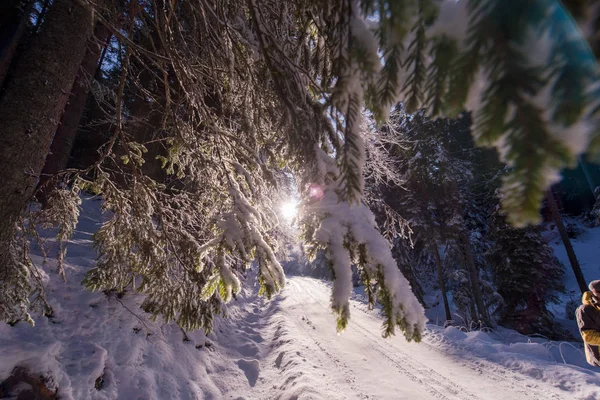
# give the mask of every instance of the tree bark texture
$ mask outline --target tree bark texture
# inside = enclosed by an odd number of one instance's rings
[[[466,263],[468,269],[472,290],[473,295],[479,316],[479,317],[483,319],[485,323],[489,323],[490,321],[483,299],[479,277],[479,273],[475,264],[473,256],[471,251],[470,242],[466,232],[462,232],[460,235]]]
[[[0,89],[1,89],[21,39],[24,35],[26,31],[29,12],[33,3],[30,0],[24,10],[20,0],[4,0],[0,2]]]
[[[110,34],[110,29],[98,22],[94,30],[94,35],[91,39],[84,58],[72,88],[71,94],[55,134],[38,183],[41,193],[38,197],[43,203],[48,192],[52,188],[45,185],[49,178],[67,167],[68,160],[71,153],[79,125],[85,109],[87,96],[89,92],[89,82],[93,79],[97,69],[100,56]]]
[[[39,33],[16,61],[11,79],[7,82],[0,98],[0,170],[4,176],[0,184],[0,234],[3,242],[14,229],[15,222],[28,203],[35,188],[62,112],[65,106],[74,80],[85,54],[88,40],[92,33],[93,23],[93,11],[76,0],[55,0],[48,13]],[[6,243],[0,243],[0,257],[6,248]]]
[[[439,251],[437,243],[434,239],[431,245],[434,255],[438,274],[439,282],[443,300],[446,319],[448,321],[452,320],[452,317],[447,296],[446,285],[445,287],[445,282],[441,260],[439,255]]]
[[[475,306],[475,302],[473,298],[471,298],[471,300],[469,303],[469,310],[471,317],[470,319],[473,320],[477,314],[476,308]],[[468,268],[464,267],[462,268],[466,269],[464,270],[468,272]]]

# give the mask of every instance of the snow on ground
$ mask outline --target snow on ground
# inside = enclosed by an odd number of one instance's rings
[[[292,278],[284,295],[284,302],[295,302],[302,305],[305,319],[316,328],[313,333],[315,339],[355,375],[359,388],[370,387],[365,393],[374,394],[372,398],[449,399],[600,399],[600,373],[578,360],[579,350],[563,344],[562,354],[568,361],[579,362],[580,366],[564,364],[555,343],[527,343],[528,338],[509,330],[488,333],[480,332],[462,332],[453,327],[444,329],[430,324],[422,344],[408,343],[399,336],[386,341],[378,335],[379,320],[375,312],[368,310],[363,302],[353,300],[351,322],[346,332],[337,338],[328,325],[333,319],[326,312],[328,289],[324,283],[307,278]],[[354,355],[345,355],[344,350],[352,347]],[[360,357],[365,362],[353,361]],[[346,398],[362,398],[350,396]]]
[[[381,318],[356,296],[351,302],[352,319],[347,330],[339,336],[335,330],[335,318],[329,310],[330,286],[324,282],[308,278],[292,277],[281,295],[270,301],[257,297],[253,279],[248,278],[243,293],[229,306],[229,319],[217,319],[215,332],[207,337],[200,332],[188,333],[186,342],[183,333],[176,325],[151,322],[139,308],[140,296],[128,294],[120,298],[113,294],[87,292],[79,285],[85,272],[94,263],[90,237],[101,221],[98,201],[86,201],[84,213],[67,256],[67,283],[63,283],[49,264],[45,269],[48,274],[48,295],[55,312],[54,318],[37,317],[35,329],[21,322],[15,326],[0,324],[0,383],[18,365],[25,365],[35,372],[52,378],[51,386],[59,387],[60,399],[248,399],[431,399],[446,400],[541,399],[600,399],[600,372],[587,367],[579,350],[568,345],[523,337],[511,331],[464,332],[452,327],[444,329],[430,324],[422,344],[408,343],[403,337],[381,338]]]
[[[446,354],[458,357],[471,368],[483,364],[500,375],[513,374],[516,381],[523,380],[526,387],[531,387],[543,391],[547,384],[564,391],[555,398],[567,398],[593,400],[600,399],[600,372],[586,363],[582,349],[568,342],[554,342],[539,338],[529,338],[511,330],[499,328],[489,332],[476,331],[465,332],[453,327],[442,328],[432,326],[426,341],[438,348]]]
[[[80,284],[87,269],[93,265],[94,255],[91,249],[91,235],[99,226],[101,217],[98,201],[86,201],[86,208],[69,247],[66,262],[67,283],[63,282],[51,267],[56,264],[51,261],[45,269],[48,275],[47,289],[49,301],[55,311],[53,319],[35,315],[36,327],[21,322],[13,327],[0,323],[0,382],[5,379],[16,365],[24,365],[41,374],[52,377],[53,385],[58,387],[60,399],[170,399],[219,398],[220,392],[208,377],[208,372],[219,360],[204,348],[194,348],[205,344],[205,336],[199,332],[188,334],[191,342],[183,342],[183,332],[173,324],[165,325],[150,322],[139,308],[141,297],[126,295],[120,299],[115,295],[87,292]],[[96,380],[103,381],[101,390],[96,390]],[[34,260],[41,265],[42,259],[34,256]]]

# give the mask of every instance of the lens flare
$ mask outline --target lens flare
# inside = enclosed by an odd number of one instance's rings
[[[313,184],[311,184],[309,188],[309,196],[312,198],[319,200],[324,197],[324,192],[323,188],[319,185]]]

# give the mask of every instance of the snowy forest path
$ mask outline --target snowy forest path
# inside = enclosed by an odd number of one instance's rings
[[[348,328],[346,332],[339,335],[334,332],[335,322],[328,303],[329,292],[320,290],[319,286],[312,285],[310,281],[305,279],[291,279],[289,285],[290,290],[289,299],[302,307],[304,314],[299,318],[311,328],[306,331],[327,356],[341,364],[350,374],[352,383],[359,385],[368,395],[362,395],[358,398],[423,399],[456,400],[479,399],[473,395],[452,384],[443,384],[434,375],[424,376],[409,363],[386,350],[380,342],[384,340],[379,334],[380,321],[369,329],[355,322],[354,329]]]
[[[401,337],[385,339],[380,336],[381,319],[368,310],[364,303],[351,300],[351,322],[341,337],[360,335],[376,352],[378,362],[390,364],[402,375],[406,375],[425,386],[436,399],[436,391],[451,399],[527,399],[531,400],[566,399],[562,393],[554,387],[532,379],[517,372],[512,371],[500,365],[481,359],[476,364],[441,353],[439,349],[430,344],[426,336],[421,344],[409,343]],[[334,318],[331,314],[328,302],[331,288],[321,282],[308,278],[296,278],[290,281],[292,288],[299,288],[321,306],[326,322],[333,325]],[[290,295],[299,300],[302,296],[296,293]],[[405,389],[405,387],[393,383],[393,387]]]
[[[351,305],[354,318],[352,327],[347,328],[354,330],[359,337],[367,343],[374,354],[373,360],[379,360],[397,370],[400,375],[407,378],[426,390],[432,398],[454,400],[481,399],[477,396],[449,380],[432,369],[417,361],[406,353],[390,346],[387,340],[378,335],[381,329],[374,329],[373,325],[365,327],[364,321],[356,317],[358,313],[369,316],[353,301]],[[309,285],[306,292],[318,303],[323,307],[329,308],[328,304],[322,302],[323,294],[318,286]],[[297,282],[293,281],[293,285],[300,287]],[[377,325],[382,322],[376,321]],[[425,396],[419,398],[430,398]],[[400,386],[405,389],[405,385]]]
[[[338,336],[335,331],[335,316],[331,313],[329,304],[330,288],[321,281],[308,278],[292,277],[281,295],[262,309],[259,318],[255,312],[247,316],[239,315],[237,322],[241,333],[253,328],[260,332],[260,343],[256,343],[255,359],[243,361],[239,366],[246,374],[249,385],[224,394],[231,399],[399,399],[474,400],[502,399],[555,400],[567,399],[559,389],[483,359],[475,363],[445,353],[431,343],[426,336],[422,343],[409,343],[401,336],[385,339],[381,337],[381,320],[361,302],[353,300],[351,321],[346,331]],[[227,341],[236,341],[235,336]]]

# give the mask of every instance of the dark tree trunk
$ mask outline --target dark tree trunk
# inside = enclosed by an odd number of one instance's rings
[[[99,160],[100,154],[98,150],[110,140],[110,135],[114,127],[111,127],[111,121],[107,121],[106,116],[106,112],[98,103],[94,96],[88,96],[86,100],[86,110],[80,122],[71,153],[68,160],[67,168],[86,169]]]
[[[477,315],[477,311],[475,307],[475,300],[473,296],[470,296],[469,308],[469,312],[471,317],[471,320],[475,319]],[[463,262],[461,265],[464,271],[469,272],[469,270],[466,266],[466,262],[463,258]]]
[[[550,188],[547,194],[548,206],[559,231],[562,241],[567,253],[572,269],[574,273],[580,289],[582,293],[586,292],[588,288],[575,253],[562,220],[559,209],[552,190]]]
[[[156,104],[148,102],[140,96],[137,96],[133,103],[131,111],[131,122],[129,123],[128,130],[134,140],[145,145],[148,151],[145,157],[145,161],[140,170],[146,175],[159,182],[165,182],[167,177],[165,171],[156,157],[158,155],[166,156],[167,155],[162,146],[159,142],[153,142],[153,140],[159,137],[164,115],[163,106],[165,102],[165,98],[159,98]],[[141,73],[140,80],[144,85],[144,81],[147,75]],[[147,84],[153,84],[150,80]]]
[[[87,96],[89,92],[89,82],[96,73],[99,59],[110,33],[109,29],[101,23],[97,23],[94,31],[94,35],[91,39],[83,61],[73,85],[72,91],[59,125],[57,129],[38,184],[39,190],[38,199],[44,204],[48,193],[53,188],[51,183],[46,184],[51,177],[67,167],[68,160],[73,147],[78,127],[85,109]]]
[[[474,261],[470,246],[470,242],[465,231],[459,235],[461,240],[466,263],[468,269],[472,290],[473,295],[479,316],[486,323],[490,322],[488,314],[483,301],[483,297],[480,284],[478,271]]]
[[[107,34],[106,39],[106,41],[103,46],[102,49],[94,76],[94,77],[96,81],[100,81],[101,79],[102,73],[102,66],[104,62],[107,52],[112,36],[112,34]]]
[[[441,261],[439,254],[439,251],[436,240],[432,240],[431,245],[431,249],[434,255],[436,264],[439,282],[443,300],[446,318],[447,322],[448,321],[452,320],[451,312],[450,310],[445,283]]]
[[[32,1],[27,2],[27,5],[23,8],[21,0],[2,0],[0,3],[0,90],[2,87],[11,63],[15,55],[19,42],[26,32],[29,10],[31,9]]]
[[[15,224],[33,194],[59,120],[65,105],[79,67],[84,57],[88,39],[92,35],[93,21],[93,11],[76,0],[55,0],[48,13],[40,32],[18,58],[11,73],[11,79],[7,81],[0,99],[0,125],[2,132],[0,139],[0,169],[3,175],[0,187],[0,269],[11,267],[4,264],[10,258],[8,242],[15,232]]]

